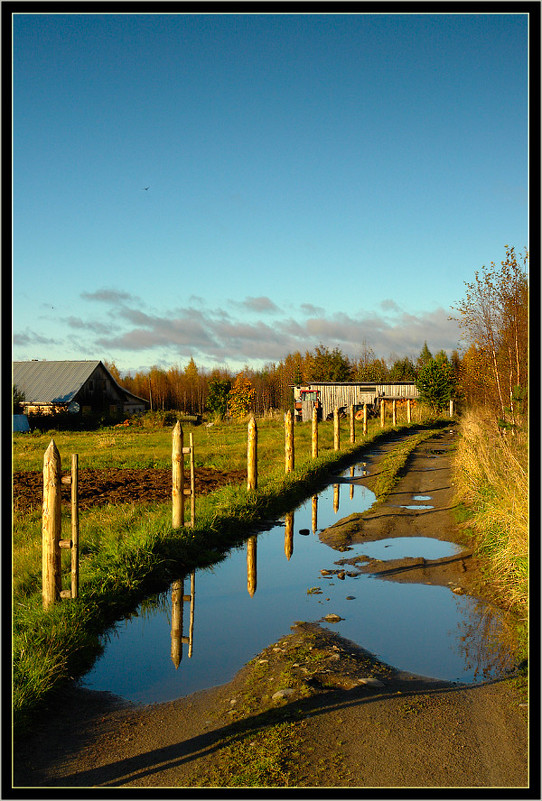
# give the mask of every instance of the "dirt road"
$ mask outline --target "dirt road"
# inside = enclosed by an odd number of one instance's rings
[[[74,685],[54,702],[31,736],[17,747],[15,787],[195,787],[212,783],[208,776],[231,775],[227,754],[233,743],[242,745],[248,762],[258,733],[279,721],[287,721],[296,731],[296,755],[289,760],[280,786],[300,787],[413,788],[528,788],[528,707],[513,678],[476,685],[452,685],[402,673],[320,625],[299,623],[277,643],[269,646],[239,672],[230,683],[168,703],[144,706],[128,705],[106,694],[83,691]],[[408,470],[386,502],[361,515],[354,516],[321,533],[322,539],[340,552],[347,543],[393,536],[424,535],[457,541],[458,534],[451,515],[450,450],[454,435],[446,432],[433,441],[421,444],[410,460]],[[467,550],[450,562],[378,564],[373,560],[363,567],[348,567],[388,573],[387,579],[452,584],[459,591],[479,592],[483,586],[480,567]],[[372,483],[390,443],[371,448],[374,455],[367,459],[369,475],[364,481]],[[434,509],[424,511],[407,509],[414,494],[429,495]],[[287,674],[289,692],[274,700],[269,687],[278,689]]]

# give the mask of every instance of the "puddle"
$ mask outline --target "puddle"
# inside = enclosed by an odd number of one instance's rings
[[[437,559],[452,556],[462,550],[461,546],[451,542],[443,541],[427,537],[397,537],[364,543],[362,551],[364,555],[374,559],[384,560],[399,559],[411,557],[423,557],[427,559]]]
[[[285,516],[284,520],[232,550],[222,562],[180,579],[165,593],[146,599],[131,618],[120,622],[106,635],[104,652],[81,683],[90,689],[108,691],[133,702],[150,703],[171,700],[230,680],[239,668],[266,646],[288,633],[295,620],[316,621],[374,653],[377,657],[403,670],[450,681],[472,682],[501,675],[512,667],[506,647],[501,643],[504,628],[498,611],[470,597],[456,595],[447,587],[396,583],[362,575],[327,582],[320,569],[334,570],[338,554],[320,541],[317,532],[348,515],[371,507],[375,496],[362,485],[334,483]],[[424,537],[392,539],[352,546],[349,557],[369,553],[376,558],[400,558],[400,554],[433,558],[455,552],[456,545]],[[331,612],[343,619],[330,624],[322,619]],[[341,477],[350,477],[350,468]],[[385,556],[377,557],[379,547]]]
[[[432,498],[432,496],[424,495],[416,495],[412,497],[414,501],[420,501],[431,500]]]
[[[434,506],[430,505],[416,504],[412,504],[414,505],[399,505],[399,508],[402,508],[410,510],[427,510],[434,509]]]

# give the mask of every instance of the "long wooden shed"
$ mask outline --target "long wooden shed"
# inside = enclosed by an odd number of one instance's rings
[[[345,412],[351,405],[357,409],[366,404],[376,410],[379,406],[382,399],[394,399],[411,400],[419,398],[419,392],[415,384],[411,382],[377,383],[363,382],[312,382],[305,384],[293,385],[294,401],[297,418],[304,421],[312,419],[312,411],[315,404],[321,413],[321,417],[324,421],[331,416],[335,408]]]

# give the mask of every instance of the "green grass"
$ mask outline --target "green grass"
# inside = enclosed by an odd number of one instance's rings
[[[47,612],[41,608],[41,511],[13,514],[13,699],[17,726],[21,726],[51,690],[65,679],[87,671],[100,650],[100,635],[111,623],[133,610],[146,595],[166,589],[170,582],[194,568],[214,563],[233,545],[243,542],[260,520],[286,512],[320,485],[332,467],[348,463],[359,450],[390,430],[382,432],[375,420],[366,439],[358,434],[356,445],[348,443],[347,420],[341,424],[341,452],[332,451],[333,423],[319,425],[320,456],[312,460],[310,453],[310,423],[295,426],[296,468],[292,474],[284,474],[284,429],[282,421],[258,421],[259,490],[248,493],[245,485],[229,485],[196,501],[197,526],[172,532],[170,503],[141,505],[130,503],[97,507],[80,514],[80,579],[78,599],[60,602]],[[153,456],[157,462],[170,460],[171,431],[141,432],[113,431],[54,435],[62,456],[72,451],[80,454],[80,465],[97,466],[98,456],[106,466],[129,460],[131,466]],[[208,464],[224,467],[246,467],[246,425],[240,423],[194,430],[195,450]],[[26,469],[37,469],[50,437],[31,437],[33,441],[14,439],[14,464],[27,464]],[[101,447],[107,437],[123,439],[120,450]],[[62,512],[63,536],[69,537],[70,512]],[[68,587],[69,571],[66,563],[64,586]]]

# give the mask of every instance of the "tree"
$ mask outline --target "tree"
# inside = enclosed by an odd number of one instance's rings
[[[421,352],[417,359],[416,364],[418,370],[424,367],[433,357],[427,345],[427,342],[425,341]]]
[[[25,400],[25,393],[19,390],[18,386],[15,383],[12,388],[13,392],[13,399],[12,403],[13,407],[13,414],[19,414],[23,412],[22,404]]]
[[[225,417],[228,406],[228,397],[232,386],[230,380],[217,378],[210,381],[207,394],[206,408],[211,412],[213,412],[221,418]]]
[[[469,283],[465,281],[466,291],[465,297],[454,307],[459,313],[458,321],[468,343],[475,346],[480,357],[484,359],[491,372],[493,387],[490,403],[503,419],[513,407],[515,397],[528,387],[528,280],[527,275],[528,251],[518,258],[513,247],[506,246],[506,256],[499,269],[492,261],[489,267],[475,272],[475,280]]]
[[[416,385],[419,391],[421,401],[429,404],[433,411],[438,412],[442,411],[448,404],[454,393],[455,385],[455,378],[452,365],[448,361],[439,363],[435,359],[431,358],[420,370],[416,381]]]
[[[405,358],[396,360],[389,371],[389,380],[393,382],[410,381],[414,381],[416,378],[416,370],[414,365],[410,358],[406,357]]]
[[[313,352],[307,352],[305,358],[305,366],[304,375],[305,381],[329,381],[342,382],[351,380],[352,367],[349,360],[337,346],[331,351],[325,346],[321,344],[315,348]]]
[[[255,392],[251,382],[246,375],[244,371],[237,375],[233,385],[228,395],[228,410],[233,419],[238,420],[243,420],[248,413],[254,400]]]

